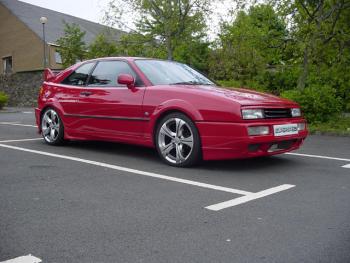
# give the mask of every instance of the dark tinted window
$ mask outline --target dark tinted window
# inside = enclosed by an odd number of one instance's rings
[[[84,64],[78,68],[70,75],[66,79],[62,81],[63,84],[79,86],[85,86],[90,72],[95,63],[87,63],[85,64]]]
[[[136,74],[126,62],[122,61],[101,61],[103,62],[99,62],[93,71],[90,78],[89,82],[89,86],[125,86],[118,83],[117,84],[117,79],[120,74],[129,74],[133,76],[136,80],[136,86],[142,86],[142,84],[138,78]]]

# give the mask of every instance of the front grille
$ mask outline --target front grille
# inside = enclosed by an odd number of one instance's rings
[[[287,108],[276,108],[272,109],[264,109],[264,115],[266,119],[281,118],[290,118],[292,117],[291,113],[291,109]]]

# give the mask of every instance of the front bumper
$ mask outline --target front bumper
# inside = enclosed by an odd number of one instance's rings
[[[292,118],[294,119],[272,120],[250,121],[238,123],[216,122],[196,122],[200,134],[204,161],[205,160],[233,159],[242,158],[247,158],[272,155],[278,154],[298,149],[301,145],[308,134],[307,127],[304,131],[299,131],[298,134],[282,136],[275,136],[273,133],[273,125],[289,124],[307,122],[301,118]],[[248,126],[260,126],[258,125],[269,126],[270,128],[270,134],[266,135],[248,136]]]

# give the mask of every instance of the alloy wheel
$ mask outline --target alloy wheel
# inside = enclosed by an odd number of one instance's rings
[[[58,138],[60,134],[60,120],[58,115],[53,109],[49,109],[43,115],[41,124],[42,134],[44,138],[48,143],[52,143],[56,141]]]
[[[194,140],[193,133],[190,126],[183,119],[177,118],[170,118],[164,122],[159,131],[158,144],[160,152],[165,159],[171,163],[175,164],[179,164],[185,162],[190,156],[192,152],[194,144]]]

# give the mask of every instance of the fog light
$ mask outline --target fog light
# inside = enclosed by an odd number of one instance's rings
[[[306,126],[305,123],[298,123],[298,131],[302,131],[305,130]]]
[[[269,132],[269,127],[267,126],[251,126],[253,127],[248,127],[248,133],[250,136],[257,135],[265,135],[269,134],[270,130]]]

